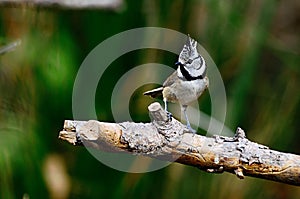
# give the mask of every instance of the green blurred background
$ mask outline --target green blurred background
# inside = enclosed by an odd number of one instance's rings
[[[207,50],[220,70],[226,87],[228,104],[226,125],[234,131],[238,125],[245,129],[249,139],[281,151],[300,154],[299,136],[300,100],[300,1],[294,0],[283,1],[267,0],[263,1],[171,0],[144,0],[138,1],[128,0],[112,8],[86,9],[72,9],[55,7],[37,7],[32,4],[7,4],[0,6],[0,47],[21,39],[21,44],[13,51],[0,55],[0,198],[165,198],[291,198],[299,198],[300,189],[294,186],[248,177],[242,181],[232,174],[209,174],[194,168],[174,163],[163,169],[149,173],[137,174],[125,173],[109,168],[98,161],[83,147],[75,147],[57,138],[65,119],[72,119],[72,90],[77,71],[84,59],[93,48],[106,39],[120,32],[137,27],[153,26],[173,29],[192,36]],[[119,78],[127,71],[137,65],[150,62],[156,62],[172,66],[177,56],[170,54],[165,55],[160,51],[143,50],[129,53],[116,60],[105,73],[99,84],[105,85],[97,89],[97,97],[101,96],[101,102],[97,102],[98,120],[113,122],[110,104],[111,92]],[[141,96],[142,90],[132,98],[131,114],[135,121],[148,121],[147,106],[152,100]],[[207,96],[200,100],[201,107],[209,112],[209,100]]]

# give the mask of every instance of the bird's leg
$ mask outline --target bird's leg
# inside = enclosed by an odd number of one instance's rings
[[[193,133],[194,135],[196,133],[196,129],[195,131],[191,126],[186,112],[187,108],[187,105],[182,105],[181,108],[182,106],[182,110],[184,114],[185,118],[187,124],[186,125],[189,131]]]
[[[165,98],[163,98],[164,104],[164,110],[166,111],[168,118],[169,121],[173,120],[172,119],[172,113],[167,110],[167,99]]]
[[[81,138],[79,133],[76,133],[76,140],[75,145],[83,145],[83,142]]]

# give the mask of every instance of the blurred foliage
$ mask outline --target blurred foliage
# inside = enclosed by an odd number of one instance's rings
[[[82,147],[74,147],[57,139],[58,133],[62,128],[64,119],[72,119],[72,88],[77,71],[85,57],[94,47],[107,38],[122,31],[145,26],[155,26],[173,29],[191,35],[209,52],[221,72],[227,92],[228,105],[226,125],[234,130],[238,126],[243,127],[251,140],[267,145],[271,148],[296,154],[300,154],[298,122],[300,117],[299,91],[300,75],[300,2],[295,0],[283,1],[272,0],[260,1],[228,1],[209,0],[197,1],[169,0],[165,1],[151,0],[133,1],[127,0],[118,9],[88,10],[73,10],[35,7],[32,5],[0,7],[0,47],[19,39],[23,42],[13,51],[0,55],[0,198],[167,198],[297,198],[300,194],[299,188],[274,182],[251,178],[240,181],[232,174],[211,175],[187,166],[174,164],[155,172],[140,174],[133,174],[120,172],[103,165],[94,158]],[[98,120],[113,121],[110,105],[111,92],[119,78],[127,71],[137,65],[150,62],[155,62],[172,65],[175,61],[176,56],[152,50],[130,52],[113,62],[100,81],[96,99],[101,99],[97,104]],[[137,121],[148,121],[147,105],[152,101],[141,96],[143,89],[139,89],[131,101],[131,115]],[[209,99],[205,96],[201,105],[205,111],[209,105]]]

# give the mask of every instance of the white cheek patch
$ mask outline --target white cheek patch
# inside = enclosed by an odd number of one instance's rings
[[[204,76],[206,72],[206,63],[204,59],[205,58],[200,57],[199,63],[198,61],[197,59],[198,64],[197,62],[196,64],[198,65],[199,64],[199,67],[195,68],[192,67],[188,69],[189,73],[194,77],[196,77],[200,75]]]
[[[201,66],[199,70],[197,71],[199,71],[199,75],[204,75],[206,71],[206,63],[204,59],[202,59],[203,61]]]
[[[198,69],[203,65],[203,62],[205,62],[201,55],[200,54],[198,58],[194,60],[195,64],[195,69],[199,70]]]

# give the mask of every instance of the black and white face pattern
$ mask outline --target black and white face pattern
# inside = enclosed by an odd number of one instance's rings
[[[197,48],[197,42],[188,36],[188,38],[187,42],[184,46],[179,56],[178,61],[175,65],[178,65],[177,74],[179,78],[183,78],[189,81],[204,78],[206,74],[206,63],[204,58],[198,53]]]

